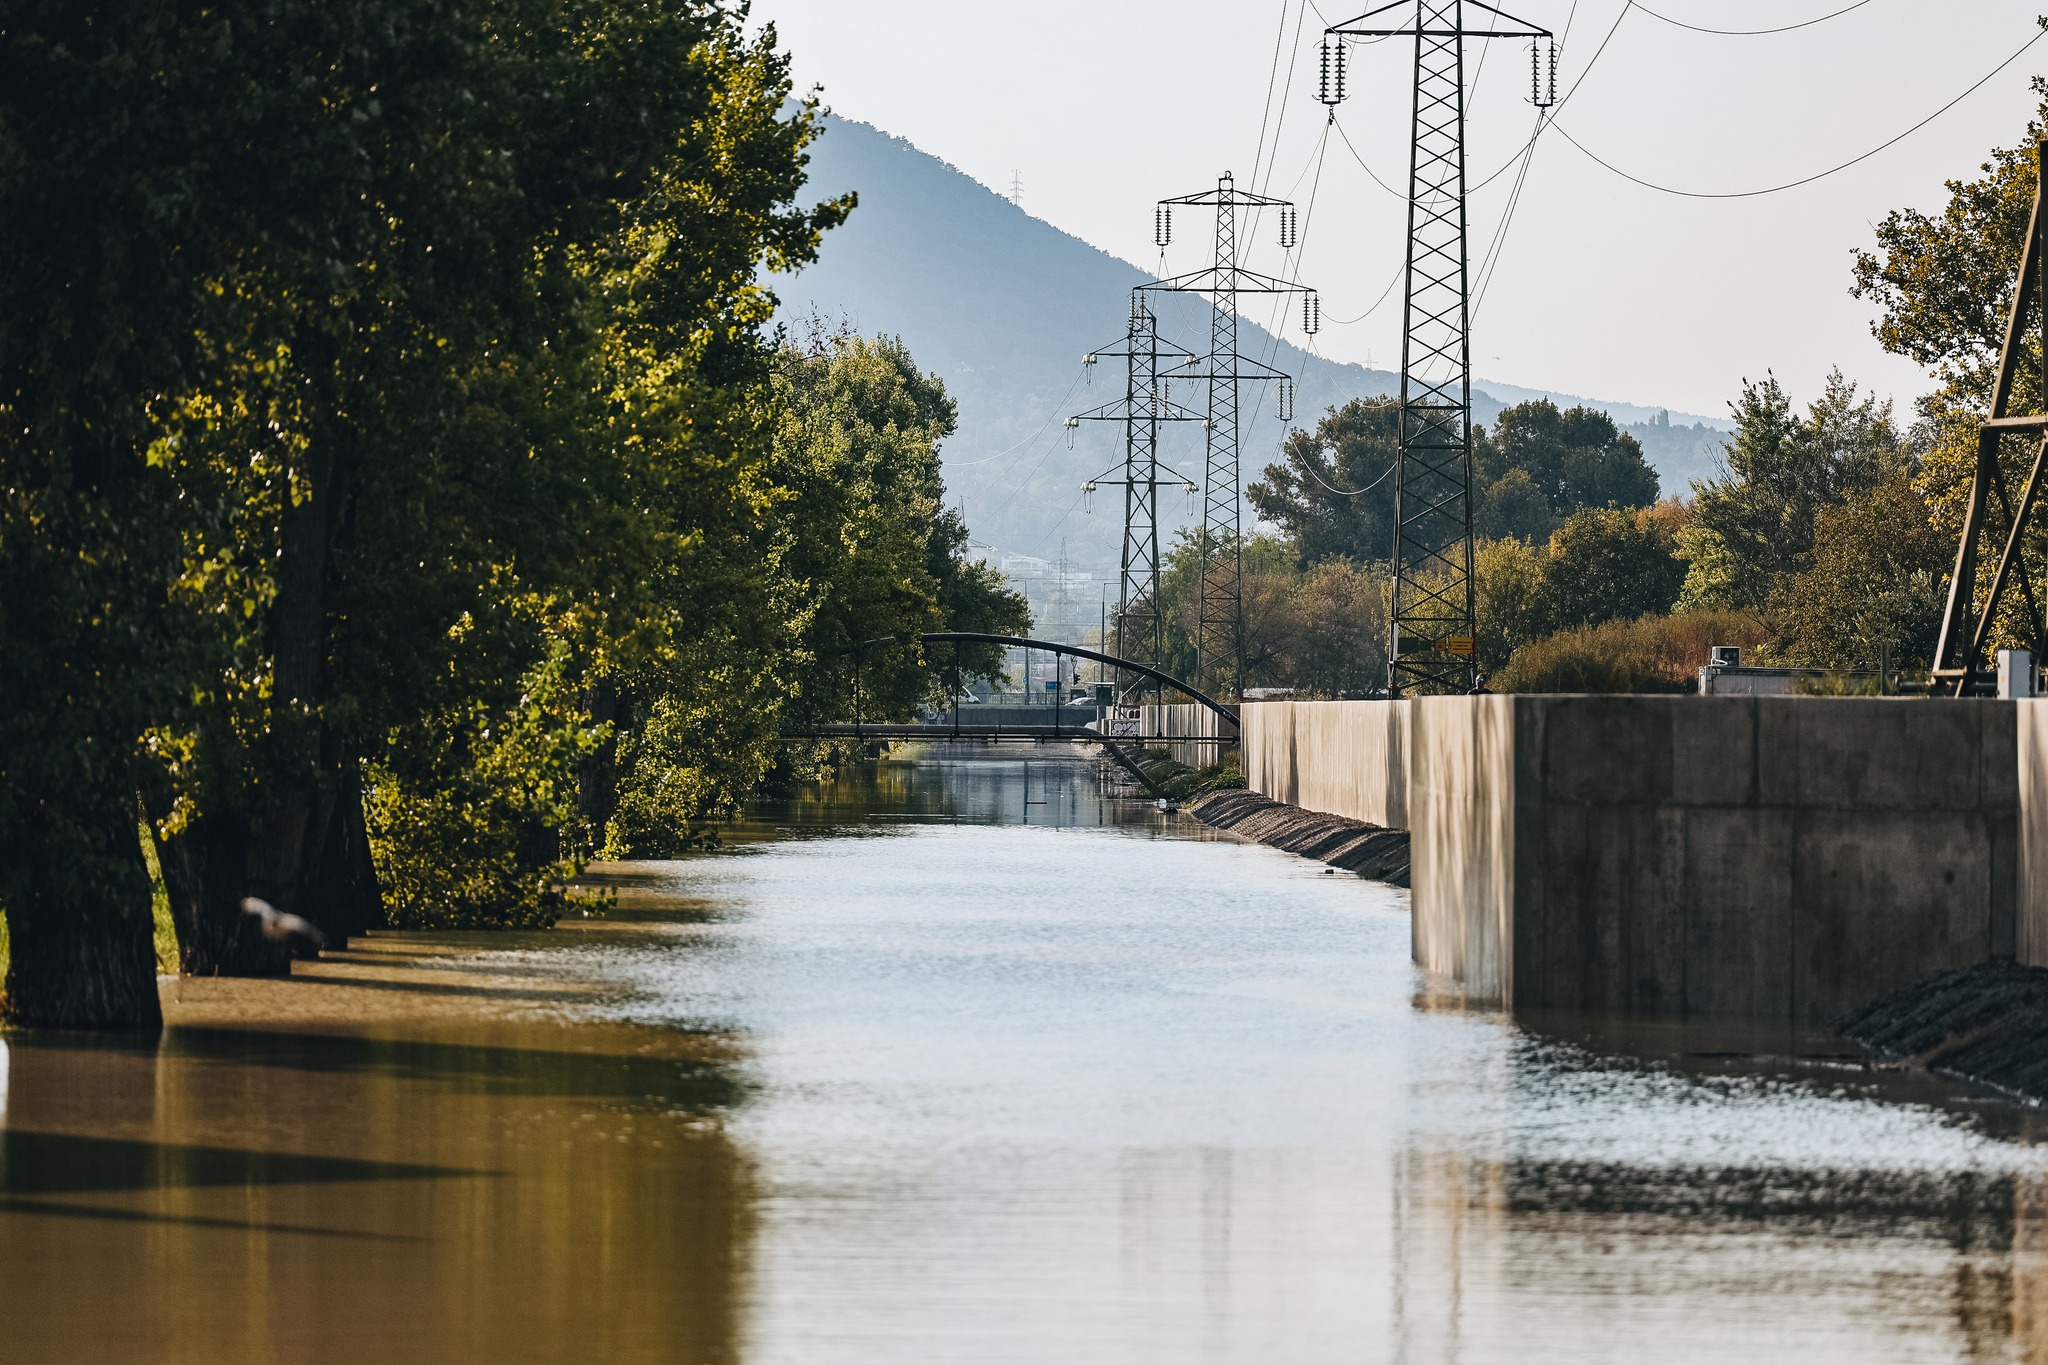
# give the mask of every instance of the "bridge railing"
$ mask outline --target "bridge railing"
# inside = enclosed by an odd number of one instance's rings
[[[981,632],[929,632],[916,637],[926,653],[925,665],[958,676],[960,652],[964,646],[989,645],[1041,652],[1088,661],[1116,671],[1120,690],[1106,709],[1064,705],[1056,688],[1045,706],[1002,707],[977,715],[978,707],[961,707],[956,700],[949,712],[920,724],[869,720],[861,711],[863,656],[872,649],[899,643],[899,637],[881,637],[848,648],[855,657],[854,714],[849,722],[810,727],[806,735],[888,739],[949,733],[962,738],[1079,739],[1097,737],[1178,744],[1200,759],[1182,758],[1195,766],[1212,761],[1222,745],[1235,743],[1239,724],[1236,708],[1155,667],[1077,645]],[[1186,702],[1132,707],[1145,696],[1182,695]],[[1145,715],[1171,710],[1175,722],[1145,721]],[[948,670],[943,647],[952,646],[952,668]]]

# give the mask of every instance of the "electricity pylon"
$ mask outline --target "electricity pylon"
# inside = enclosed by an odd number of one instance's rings
[[[1292,249],[1299,233],[1294,205],[1287,201],[1236,189],[1231,173],[1223,173],[1215,190],[1163,200],[1155,208],[1155,242],[1162,248],[1170,243],[1173,206],[1212,207],[1215,211],[1214,261],[1210,268],[1140,286],[1140,291],[1193,293],[1207,297],[1211,304],[1209,347],[1200,363],[1175,370],[1172,377],[1205,378],[1208,386],[1203,497],[1202,570],[1196,629],[1196,678],[1241,695],[1244,682],[1241,525],[1240,386],[1246,379],[1279,380],[1283,420],[1292,420],[1292,379],[1281,371],[1239,355],[1237,299],[1241,294],[1302,294],[1304,331],[1317,331],[1320,311],[1314,291],[1297,283],[1247,270],[1239,265],[1238,211],[1243,208],[1279,209],[1281,247]]]
[[[2048,305],[2043,277],[2048,269],[2048,139],[2040,142],[2034,199],[2006,329],[1989,417],[1979,427],[1975,465],[1957,557],[1935,651],[1931,682],[1934,692],[1960,697],[1996,690],[1996,669],[1986,669],[1986,651],[2001,624],[2005,594],[2010,586],[2019,590],[2020,619],[2003,621],[2008,631],[2019,634],[2039,665],[2047,642],[2042,609],[2025,559],[2026,537],[2040,499],[2044,470],[2048,465],[2048,415],[2019,415],[2011,412],[2015,386],[2031,344],[2048,356]],[[2035,446],[2030,469],[2015,502],[2000,453],[2001,436],[2025,438]],[[1980,551],[2000,547],[1982,607],[1977,606],[1981,579]],[[2023,694],[2033,694],[2030,679]]]
[[[1320,99],[1333,106],[1344,98],[1347,37],[1414,37],[1415,45],[1399,436],[1396,470],[1390,689],[1397,696],[1412,691],[1470,691],[1476,684],[1476,608],[1471,491],[1472,477],[1470,323],[1466,198],[1464,49],[1467,38],[1551,39],[1551,32],[1475,0],[1399,0],[1325,29]],[[1532,102],[1546,108],[1555,101],[1553,48],[1550,91]],[[1468,28],[1467,10],[1485,16]]]
[[[1126,392],[1123,398],[1068,418],[1065,425],[1071,431],[1084,421],[1120,422],[1124,431],[1124,456],[1120,479],[1101,475],[1084,485],[1084,497],[1100,486],[1124,487],[1124,522],[1114,655],[1160,668],[1164,661],[1164,622],[1159,602],[1160,576],[1158,489],[1163,485],[1193,486],[1169,469],[1163,478],[1158,452],[1160,423],[1199,420],[1199,415],[1171,403],[1161,376],[1162,361],[1173,367],[1195,359],[1189,352],[1159,338],[1156,320],[1141,293],[1133,290],[1128,327],[1120,348],[1107,348],[1085,357],[1084,364],[1092,366],[1104,355],[1126,360]]]

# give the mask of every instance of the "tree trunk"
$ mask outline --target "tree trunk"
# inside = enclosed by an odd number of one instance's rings
[[[222,811],[198,817],[161,845],[160,860],[179,940],[181,970],[187,975],[275,976],[289,974],[290,947],[265,940],[241,909],[242,899],[262,893],[252,885],[249,873],[250,822],[240,812]]]
[[[182,971],[194,975],[283,975],[288,973],[293,947],[265,941],[246,924],[241,902],[252,895],[312,922],[335,948],[345,946],[347,939],[388,923],[368,844],[359,761],[346,756],[326,779],[280,795],[259,818],[232,811],[204,815],[163,845],[163,867],[179,935]]]
[[[299,913],[317,925],[335,947],[343,946],[348,938],[389,924],[370,852],[359,761],[347,755],[336,775],[334,797],[328,804],[326,828],[316,840],[309,840],[308,872],[295,899]]]
[[[7,857],[16,863],[6,910],[11,953],[6,978],[5,1015],[16,1025],[63,1028],[152,1031],[162,1026],[156,979],[150,882],[137,835],[132,796],[120,791],[86,808],[56,812],[45,807],[44,830],[64,832],[62,848],[41,837],[7,849]]]

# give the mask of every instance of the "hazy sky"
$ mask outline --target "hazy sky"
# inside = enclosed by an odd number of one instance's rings
[[[1803,400],[1834,365],[1907,406],[1929,384],[1916,366],[1881,352],[1869,334],[1870,308],[1847,295],[1850,254],[1893,207],[1939,208],[1945,179],[1973,175],[1991,147],[2019,142],[2035,105],[2028,80],[2048,68],[2048,37],[1928,126],[1859,165],[1799,189],[1747,199],[1685,199],[1637,187],[1590,162],[1560,131],[1629,174],[1681,189],[1722,193],[1778,185],[1842,163],[1898,135],[1979,81],[2038,33],[2039,0],[1871,0],[1830,21],[1771,36],[1711,36],[1683,29],[1623,0],[1520,0],[1502,7],[1565,35],[1559,90],[1577,88],[1539,143],[1474,329],[1475,372],[1508,382],[1722,416],[1742,378],[1772,370]],[[1153,268],[1152,200],[1209,187],[1223,170],[1304,205],[1304,244],[1287,270],[1324,291],[1323,354],[1393,368],[1400,347],[1399,288],[1369,311],[1401,267],[1405,205],[1361,168],[1405,193],[1412,44],[1387,42],[1353,52],[1352,91],[1332,130],[1315,98],[1316,51],[1322,23],[1352,16],[1322,0],[754,0],[755,22],[774,21],[802,84],[819,84],[834,112],[881,126],[1006,192],[1016,172],[1027,211],[1127,259]],[[1515,159],[1532,129],[1527,45],[1502,41],[1471,57],[1468,157],[1474,183]],[[1768,28],[1827,15],[1851,0],[1651,0],[1656,15],[1710,28]],[[1492,246],[1515,177],[1512,169],[1472,196],[1473,269]],[[1198,224],[1178,220],[1172,270],[1201,264]],[[1269,223],[1252,266],[1278,272],[1283,264]]]

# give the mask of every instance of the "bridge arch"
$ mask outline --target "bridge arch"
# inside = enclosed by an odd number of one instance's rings
[[[1237,709],[1220,702],[1170,674],[1137,662],[1077,646],[1021,637],[973,632],[931,632],[918,636],[921,643],[987,644],[1043,650],[1085,659],[1153,680],[1205,707],[1235,728],[1239,723]]]

